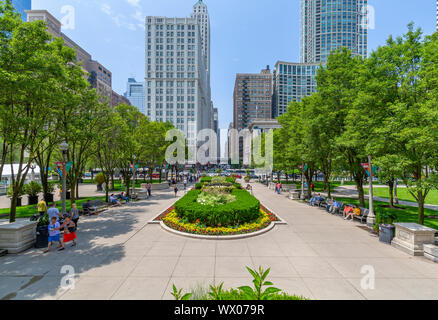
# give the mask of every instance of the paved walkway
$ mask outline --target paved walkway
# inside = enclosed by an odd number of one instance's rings
[[[420,257],[415,258],[381,243],[369,233],[357,227],[358,225],[327,214],[319,210],[275,194],[262,185],[255,184],[254,191],[264,204],[276,212],[290,224],[286,226],[276,226],[274,230],[262,236],[243,240],[227,241],[196,240],[175,236],[164,231],[157,225],[146,225],[148,221],[174,202],[172,191],[157,194],[150,200],[111,210],[101,215],[82,219],[79,223],[78,247],[42,255],[40,250],[31,249],[23,254],[0,257],[0,298],[31,299],[171,299],[170,291],[173,283],[180,288],[189,289],[198,285],[225,282],[225,288],[251,284],[251,279],[244,267],[272,267],[270,278],[276,286],[290,293],[302,295],[312,299],[438,299],[438,265]],[[74,267],[76,273],[74,289],[63,290],[60,286],[62,278],[61,268],[66,265]],[[376,281],[374,290],[361,289],[362,266],[371,266],[375,269]]]

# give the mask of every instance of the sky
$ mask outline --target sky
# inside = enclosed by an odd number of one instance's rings
[[[236,73],[257,73],[269,64],[272,70],[277,61],[299,62],[300,45],[300,0],[204,0],[208,8],[211,21],[211,77],[212,99],[219,112],[220,128],[226,129],[233,120],[233,93]],[[144,81],[145,67],[145,31],[144,22],[146,16],[189,17],[196,0],[32,0],[32,9],[45,9],[61,21],[67,22],[63,32],[87,51],[113,73],[113,89],[120,94],[125,93],[127,78],[134,77],[139,81]],[[375,28],[369,31],[369,52],[384,44],[389,35],[402,35],[407,29],[407,24],[413,22],[424,30],[425,35],[436,31],[436,0],[369,0],[369,4],[375,9]]]

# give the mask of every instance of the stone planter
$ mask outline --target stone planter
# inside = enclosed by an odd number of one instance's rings
[[[426,258],[435,262],[438,263],[438,246],[432,245],[424,245],[424,255]]]
[[[48,204],[53,202],[54,200],[54,195],[50,193],[49,194],[45,194],[44,197],[45,202]]]
[[[36,229],[37,221],[32,222],[27,219],[20,219],[13,223],[5,222],[0,222],[0,248],[3,249],[8,250],[8,253],[18,253],[28,249],[34,246],[36,239]]]
[[[38,204],[38,198],[39,200],[38,196],[28,196],[28,205],[34,205]]]
[[[412,223],[395,223],[396,231],[396,236],[392,242],[392,246],[393,246],[411,255],[416,256],[424,256],[424,245],[429,244],[435,244],[435,233],[438,231],[418,224]]]

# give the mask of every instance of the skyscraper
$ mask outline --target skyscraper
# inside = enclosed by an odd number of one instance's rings
[[[145,83],[143,82],[138,82],[133,78],[129,78],[127,84],[127,90],[124,95],[130,102],[133,106],[137,107],[137,109],[141,112],[146,115],[145,98]]]
[[[237,74],[234,91],[234,128],[240,130],[249,128],[252,121],[262,119],[270,119],[272,116],[272,75],[269,66],[258,74]]]
[[[31,10],[31,0],[12,0],[12,4],[17,11],[21,14],[22,18],[23,21],[27,21],[27,16],[25,10]]]
[[[287,109],[290,102],[295,101],[299,102],[304,97],[310,95],[316,91],[316,82],[315,78],[317,70],[319,66],[318,64],[308,64],[298,63],[280,62],[280,61],[275,65],[274,76],[273,115],[274,119],[287,112]]]
[[[192,14],[191,18],[197,19],[200,30],[200,34],[202,50],[202,53],[204,57],[204,63],[206,70],[208,74],[208,78],[210,79],[210,51],[211,53],[210,46],[210,20],[207,7],[204,2],[200,0],[194,5]]]
[[[367,57],[368,27],[368,13],[367,0],[301,0],[301,63],[277,62],[274,73],[273,117],[278,117],[285,113],[290,102],[299,101],[304,97],[312,94],[316,89],[315,74],[320,64],[326,63],[331,52],[339,48],[345,47],[351,50],[354,55]]]
[[[146,77],[145,81],[146,97],[146,113],[153,121],[170,122],[187,135],[189,147],[197,147],[196,137],[198,132],[203,129],[211,128],[212,124],[213,110],[211,99],[209,74],[210,52],[210,42],[209,19],[206,5],[201,1],[194,5],[192,16],[188,18],[146,17]]]
[[[301,63],[325,63],[332,50],[345,47],[351,50],[353,54],[365,57],[367,56],[367,44],[368,40],[367,36],[368,14],[367,4],[368,0],[301,0]]]

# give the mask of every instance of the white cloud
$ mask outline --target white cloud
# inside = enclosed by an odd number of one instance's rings
[[[140,11],[142,10],[137,10],[134,15],[132,15],[133,18],[138,21],[143,23],[145,22],[145,18],[142,12]]]
[[[126,0],[126,2],[135,7],[139,7],[139,2],[141,1],[137,0]]]
[[[108,4],[105,3],[101,5],[101,11],[108,15],[111,15],[112,13],[111,6]]]

